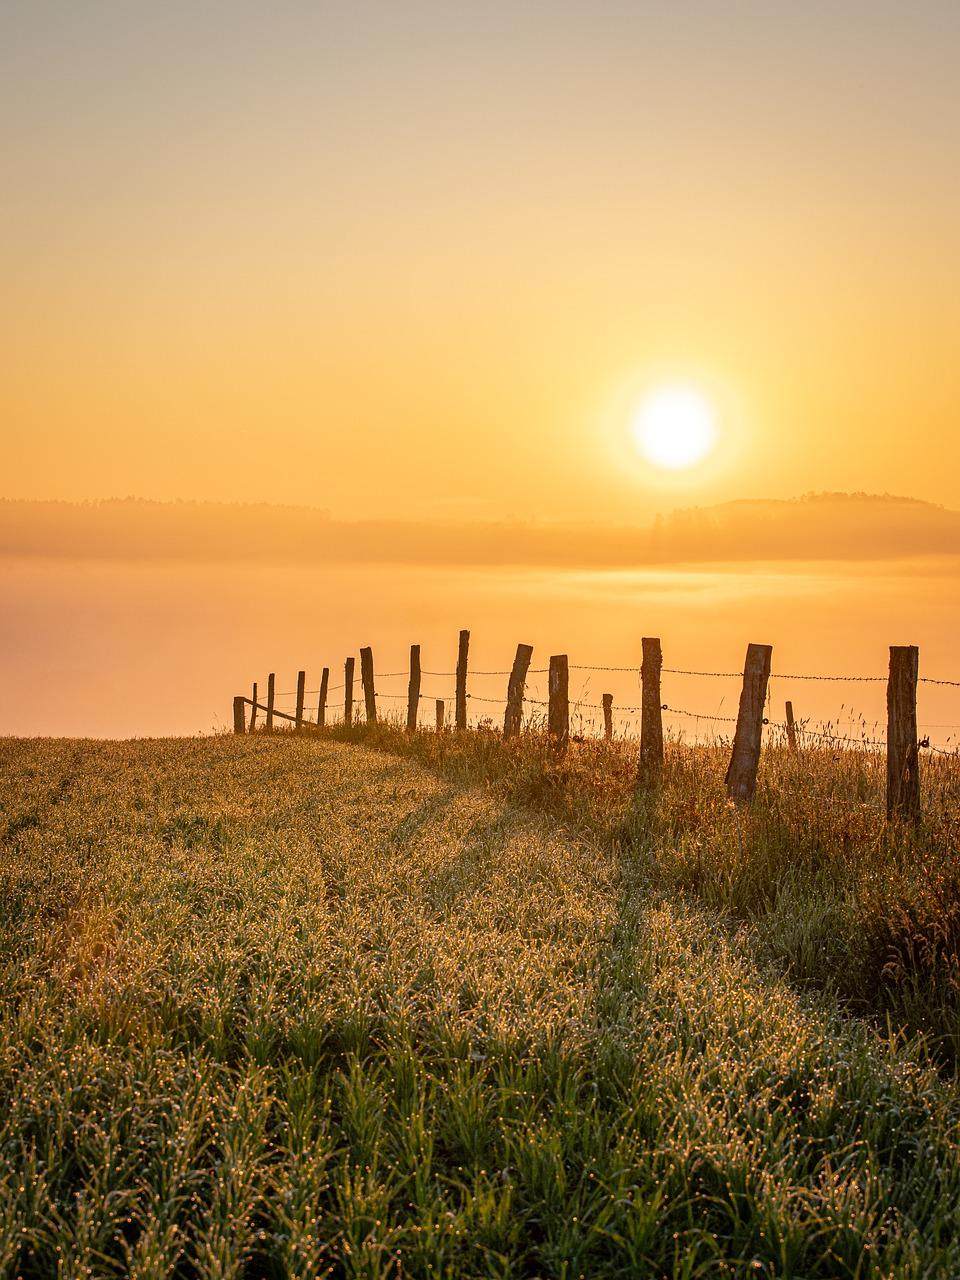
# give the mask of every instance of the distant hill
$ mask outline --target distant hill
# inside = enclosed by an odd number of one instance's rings
[[[654,522],[650,555],[655,561],[790,559],[883,559],[895,557],[960,553],[960,512],[918,500],[887,495],[824,493],[788,500],[742,500],[711,507],[679,510]]]
[[[375,562],[448,565],[535,565],[602,568],[690,562],[785,560],[864,560],[960,554],[960,512],[918,500],[886,495],[827,493],[786,500],[745,500],[675,511],[642,528],[612,527],[600,524],[554,525],[515,522],[337,521],[319,509],[262,504],[166,503],[132,499],[70,503],[50,501],[0,500],[0,555],[124,560],[243,561],[290,563]]]

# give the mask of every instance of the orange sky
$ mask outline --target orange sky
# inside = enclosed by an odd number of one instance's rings
[[[338,516],[632,520],[678,505],[824,489],[891,490],[960,506],[960,272],[958,268],[960,101],[955,84],[960,8],[949,3],[709,3],[481,5],[101,3],[93,6],[16,0],[0,14],[0,138],[5,186],[0,304],[2,496],[260,499],[322,505]],[[636,459],[626,439],[630,408],[640,391],[666,378],[696,381],[718,404],[721,445],[710,463],[668,482]]]

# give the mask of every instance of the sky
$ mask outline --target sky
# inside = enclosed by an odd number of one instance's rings
[[[4,177],[0,306],[0,497],[77,499],[122,496],[314,504],[338,518],[638,522],[678,506],[829,490],[895,492],[960,507],[960,261],[960,95],[955,91],[960,7],[954,3],[818,2],[518,3],[217,3],[9,0],[0,9],[0,163]],[[717,448],[701,465],[666,473],[637,456],[628,427],[645,392],[666,382],[696,386],[716,411]]]

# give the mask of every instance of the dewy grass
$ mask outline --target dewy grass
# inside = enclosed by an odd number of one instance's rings
[[[664,892],[694,899],[752,927],[754,947],[777,960],[796,984],[826,988],[856,1011],[920,1036],[939,1061],[952,1070],[960,1057],[960,756],[931,756],[923,761],[924,818],[920,829],[886,824],[884,756],[870,750],[813,748],[794,754],[777,740],[764,748],[755,803],[745,810],[727,802],[723,784],[729,746],[693,746],[669,741],[661,785],[648,791],[637,790],[637,744],[633,740],[574,742],[563,760],[551,753],[541,732],[505,742],[494,732],[406,735],[392,722],[327,730],[337,739],[361,741],[418,758],[443,775],[464,783],[484,782],[506,799],[550,812],[612,846],[646,868],[651,883]]]
[[[813,771],[825,794],[827,769],[841,769],[850,805],[862,772],[865,806],[844,853],[842,807],[804,799],[813,825],[772,801],[782,783],[771,766],[754,819],[727,811],[704,757],[675,758],[658,805],[628,807],[612,754],[603,773],[586,750],[548,767],[526,742],[509,763],[496,740],[406,747],[444,752],[443,773],[364,746],[280,736],[121,743],[0,742],[3,925],[0,950],[0,1273],[12,1276],[370,1277],[641,1276],[951,1277],[960,1274],[960,1109],[954,1088],[898,1035],[880,1036],[821,995],[799,993],[771,957],[773,920],[812,883],[858,864],[870,883],[848,917],[897,899],[927,845],[883,841],[873,829],[871,764],[821,763]],[[696,884],[707,903],[738,904],[765,927],[731,931],[714,907],[676,890]],[[815,905],[795,928],[818,938]],[[769,897],[775,865],[790,887]],[[540,797],[549,813],[516,805]],[[798,857],[787,861],[793,822]]]

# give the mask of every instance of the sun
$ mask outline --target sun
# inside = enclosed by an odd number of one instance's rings
[[[656,467],[672,471],[678,471],[692,467],[707,457],[715,446],[717,434],[717,420],[714,408],[708,399],[695,388],[686,384],[664,385],[650,392],[640,404],[633,419],[632,432],[635,446],[645,459]]]

